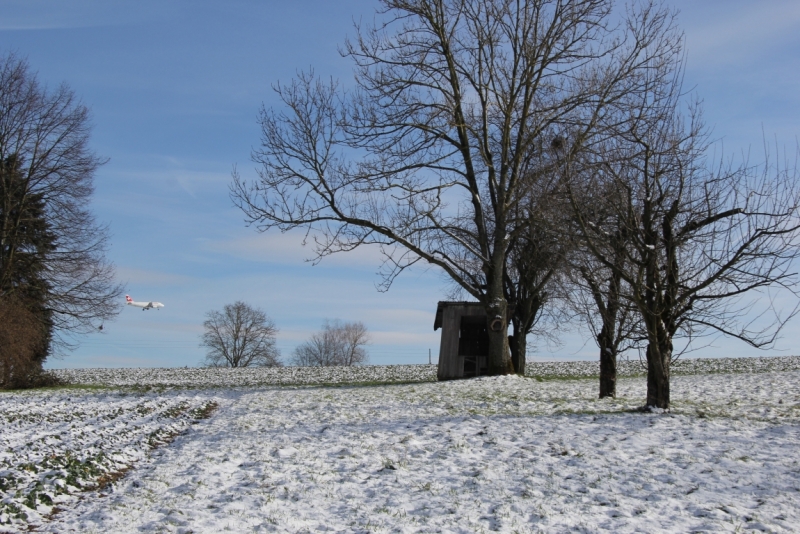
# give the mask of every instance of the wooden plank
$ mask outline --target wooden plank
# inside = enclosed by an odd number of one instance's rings
[[[439,380],[462,378],[464,374],[463,365],[463,358],[458,355],[461,320],[462,316],[485,316],[485,310],[481,305],[463,303],[455,304],[443,307],[442,320],[442,330],[439,355],[439,362],[437,370],[437,376]]]
[[[458,326],[460,319],[456,307],[448,307],[444,309],[442,325],[442,342],[440,354],[440,379],[450,379],[459,378],[463,375],[459,372],[458,365],[458,344],[459,330]]]

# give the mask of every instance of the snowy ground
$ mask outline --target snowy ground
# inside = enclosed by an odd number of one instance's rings
[[[797,532],[800,520],[800,370],[678,375],[672,381],[673,410],[667,414],[646,414],[633,411],[644,401],[645,385],[641,376],[620,380],[618,400],[596,400],[596,380],[584,379],[539,380],[511,377],[358,387],[245,387],[233,389],[99,390],[58,390],[0,395],[0,414],[3,418],[1,478],[7,532],[27,530],[26,523],[12,519],[9,504],[26,513],[40,532],[564,532]],[[68,484],[64,466],[43,467],[49,457],[96,458],[95,473],[118,473],[133,465],[124,477],[105,488],[82,491]],[[44,481],[34,501],[36,510],[29,507],[32,480]],[[85,473],[86,487],[98,483],[98,474]],[[64,489],[59,495],[46,492],[56,487]],[[62,510],[54,514],[48,499]]]

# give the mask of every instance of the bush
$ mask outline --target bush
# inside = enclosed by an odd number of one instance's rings
[[[62,382],[53,374],[42,369],[41,360],[37,355],[47,338],[47,329],[25,305],[17,299],[8,296],[0,298],[0,389],[19,389],[57,385]]]

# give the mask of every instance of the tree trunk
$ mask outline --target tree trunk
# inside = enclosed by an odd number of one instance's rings
[[[488,374],[492,376],[513,374],[514,370],[509,349],[508,330],[508,322],[509,316],[508,303],[504,294],[503,276],[506,258],[504,252],[507,244],[497,236],[491,263],[487,267],[487,290],[484,303],[487,316],[487,329],[489,341],[488,354]],[[497,222],[503,227],[502,219]]]
[[[598,337],[600,349],[600,385],[599,398],[616,397],[617,367],[617,356],[613,341],[613,325],[610,332],[607,324],[604,325]]]
[[[514,370],[510,355],[508,339],[507,303],[500,290],[498,296],[487,295],[488,303],[486,307],[487,315],[487,328],[489,341],[488,354],[488,372],[490,376],[513,374]]]
[[[516,313],[511,316],[511,326],[513,335],[508,336],[508,347],[511,353],[511,364],[514,368],[514,372],[521,376],[525,376],[525,367],[527,352],[527,347],[525,340],[527,333],[524,326],[525,322]]]
[[[519,364],[517,348],[515,341],[515,336],[511,334],[508,338],[509,349],[511,357],[512,365],[516,372],[517,372]]]
[[[521,376],[525,376],[526,366],[526,340],[524,334],[517,337],[516,335],[514,336],[516,340],[518,355],[518,363],[515,367],[516,373]]]
[[[599,398],[616,397],[617,367],[617,353],[618,341],[616,337],[616,330],[619,312],[619,306],[621,278],[617,267],[610,278],[607,292],[608,300],[605,306],[601,308],[601,315],[603,324],[598,339],[598,344],[600,348],[600,387]],[[615,246],[616,254],[615,260],[619,266],[622,257],[619,246]],[[598,299],[602,300],[602,296],[598,294]]]
[[[668,410],[669,409],[670,399],[670,367],[672,348],[670,340],[662,343],[649,343],[647,349],[648,374],[647,381],[647,395],[646,406]]]
[[[514,369],[510,355],[507,332],[506,305],[505,299],[501,298],[499,299],[494,299],[487,308],[487,326],[489,340],[488,369],[488,374],[492,376],[501,375],[514,374]]]
[[[521,332],[517,320],[512,320],[513,330],[514,334],[509,337],[509,348],[510,348],[512,364],[516,374],[524,377],[526,365],[526,350],[525,335]]]

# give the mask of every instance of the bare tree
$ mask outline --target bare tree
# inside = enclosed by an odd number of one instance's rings
[[[681,65],[678,61],[655,66],[671,75],[649,80],[649,91],[630,97],[628,111],[617,122],[617,133],[569,169],[574,180],[569,190],[583,243],[601,265],[630,288],[624,293],[635,304],[647,342],[646,357],[648,372],[646,406],[667,409],[670,402],[670,364],[675,356],[673,342],[676,337],[692,338],[714,332],[737,338],[755,347],[769,346],[798,307],[783,311],[774,306],[769,291],[784,288],[796,296],[798,280],[791,263],[800,255],[800,194],[796,172],[787,165],[779,168],[766,164],[762,168],[708,160],[709,145],[697,105],[684,106],[680,85]],[[621,194],[608,195],[603,202],[615,227],[597,224],[581,210],[576,189],[593,191],[616,190]],[[620,235],[626,244],[619,248]]]
[[[627,350],[638,348],[643,335],[637,310],[626,292],[628,288],[620,274],[626,267],[628,242],[626,230],[614,209],[610,197],[627,193],[616,183],[590,181],[591,187],[573,187],[569,189],[569,197],[584,224],[592,228],[599,228],[606,240],[608,259],[614,264],[614,268],[609,268],[595,258],[591,251],[580,245],[580,228],[576,228],[575,221],[569,202],[560,205],[562,215],[559,230],[561,241],[573,243],[568,256],[568,298],[564,301],[584,326],[588,327],[600,351],[600,369],[599,398],[616,397],[617,367],[618,356]]]
[[[564,213],[569,211],[570,207],[561,190],[561,181],[557,162],[550,160],[553,152],[539,148],[530,159],[539,158],[537,162],[528,162],[529,171],[525,178],[525,199],[517,203],[514,218],[521,228],[509,239],[504,276],[504,294],[509,307],[509,319],[513,334],[508,337],[512,365],[517,374],[524,375],[527,360],[528,336],[533,335],[538,341],[544,339],[547,344],[558,344],[559,334],[570,318],[563,305],[566,297],[565,274],[568,266],[567,258],[573,245],[573,240],[564,239],[564,233],[560,226],[564,224]],[[459,285],[451,283],[448,293],[449,300],[465,300],[465,290]],[[473,260],[472,267],[477,277],[480,272],[481,264]],[[470,264],[465,258],[464,266]]]
[[[108,228],[97,224],[87,205],[93,192],[94,173],[103,162],[88,147],[91,126],[88,109],[77,100],[73,92],[64,84],[51,91],[40,86],[25,61],[11,54],[0,57],[0,161],[3,165],[2,211],[0,221],[0,294],[12,294],[21,287],[13,280],[20,272],[18,258],[29,252],[16,237],[26,219],[19,217],[31,202],[42,205],[43,217],[54,243],[53,247],[40,247],[42,303],[52,335],[55,350],[73,347],[74,335],[95,331],[99,324],[116,316],[121,309],[118,299],[124,289],[113,281],[114,268],[106,259]]]
[[[310,340],[296,347],[293,354],[292,361],[296,366],[352,366],[366,363],[369,358],[364,346],[370,342],[366,326],[360,322],[342,322],[335,320],[331,322],[326,321],[321,331],[313,335]]]
[[[229,367],[233,368],[254,366],[273,367],[282,365],[279,359],[280,354],[276,346],[276,335],[278,331],[274,323],[262,310],[252,307],[240,300],[232,304],[225,305],[222,312],[212,310],[206,314],[207,319],[203,324],[205,331],[202,337],[202,345],[208,349],[205,364],[211,367]]]
[[[619,233],[610,240],[611,260],[617,263],[617,269],[609,269],[588,254],[577,254],[571,272],[571,279],[574,290],[567,301],[591,332],[600,352],[599,398],[616,397],[617,365],[619,356],[626,351],[637,348],[644,337],[637,311],[631,300],[624,294],[625,288],[620,272],[624,268],[620,263],[625,260],[621,247],[624,243]]]
[[[486,308],[489,325],[489,374],[513,373],[508,346],[508,302],[503,288],[510,243],[528,229],[524,211],[516,208],[527,196],[526,176],[531,155],[538,146],[549,146],[555,133],[568,130],[576,147],[592,136],[604,111],[627,94],[639,90],[637,72],[673,49],[677,42],[666,17],[650,3],[630,13],[627,22],[616,29],[610,24],[612,0],[383,0],[388,21],[375,28],[359,28],[355,41],[346,43],[344,54],[354,61],[356,89],[349,93],[308,73],[275,88],[286,111],[261,110],[262,141],[252,158],[260,165],[258,181],[250,182],[233,173],[232,198],[258,230],[306,228],[316,241],[316,259],[367,244],[378,244],[385,255],[384,289],[404,270],[420,261],[437,266]]]
[[[560,193],[560,182],[558,174],[548,162],[540,162],[539,167],[526,178],[529,190],[525,201],[519,203],[517,209],[523,212],[517,219],[524,222],[524,226],[510,238],[504,281],[504,291],[511,310],[510,318],[514,333],[509,338],[511,357],[515,371],[521,375],[525,374],[527,355],[527,337],[545,317],[546,329],[539,328],[536,335],[548,338],[548,342],[555,341],[560,330],[559,325],[566,321],[561,309],[563,298],[563,281],[572,242],[562,238],[562,233],[558,226],[562,223],[563,213],[568,206]]]

